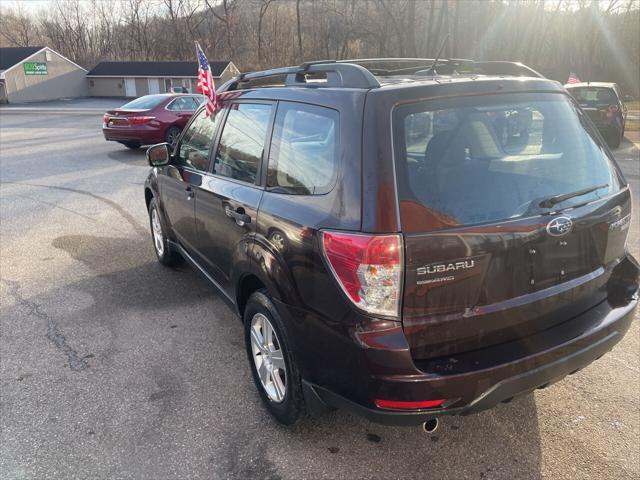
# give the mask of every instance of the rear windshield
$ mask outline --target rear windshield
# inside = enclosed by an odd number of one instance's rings
[[[589,193],[559,202],[552,207],[553,211],[595,200],[619,190],[622,184],[619,174],[595,133],[570,100],[562,94],[506,94],[478,97],[461,97],[453,99],[413,103],[396,107],[393,116],[394,149],[402,225],[404,231],[420,231],[501,221],[540,214],[551,210],[540,205],[547,198],[593,187],[600,187]]]
[[[136,99],[120,107],[120,109],[127,110],[146,110],[154,108],[167,98],[166,96],[156,95],[148,95]]]
[[[575,87],[568,90],[571,95],[576,99],[576,101],[582,105],[599,105],[604,104],[608,105],[617,103],[617,97],[613,89],[604,87]]]

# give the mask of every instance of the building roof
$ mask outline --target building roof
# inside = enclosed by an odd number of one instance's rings
[[[35,53],[45,48],[41,46],[34,47],[0,47],[0,70],[6,70],[17,64]]]
[[[87,76],[107,76],[130,77],[196,77],[198,73],[198,62],[168,61],[151,61],[147,62],[127,61],[122,62],[101,62],[88,72]],[[229,61],[210,61],[210,66],[213,77],[219,77],[231,62]]]

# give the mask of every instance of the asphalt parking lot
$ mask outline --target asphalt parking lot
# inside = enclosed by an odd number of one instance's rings
[[[54,478],[253,479],[382,478],[565,479],[640,478],[640,333],[638,315],[625,339],[599,361],[560,383],[474,416],[443,418],[436,434],[426,435],[417,428],[381,427],[340,411],[288,428],[277,425],[262,407],[250,377],[239,321],[207,283],[186,265],[172,271],[157,264],[149,235],[142,186],[148,170],[143,154],[103,140],[100,114],[40,112],[0,112],[0,335],[0,479]],[[640,211],[640,135],[625,143],[615,153],[633,189],[636,212]],[[630,231],[629,247],[638,258],[640,254],[637,212]]]

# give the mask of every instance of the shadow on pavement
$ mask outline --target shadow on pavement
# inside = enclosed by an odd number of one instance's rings
[[[126,417],[135,424],[137,455],[156,455],[167,444],[157,442],[161,431],[171,446],[173,436],[181,434],[182,423],[188,421],[200,423],[210,430],[211,440],[201,446],[207,453],[202,468],[224,478],[333,478],[337,475],[347,478],[536,478],[540,473],[541,453],[536,407],[533,395],[524,396],[487,412],[467,417],[444,417],[435,433],[429,436],[417,428],[401,428],[380,426],[340,411],[304,421],[291,429],[277,425],[263,409],[250,377],[242,337],[242,328],[237,318],[199,275],[186,265],[172,271],[155,263],[150,240],[79,235],[68,235],[54,239],[53,246],[64,251],[92,271],[96,276],[65,287],[71,290],[80,290],[93,299],[93,303],[60,320],[60,331],[69,332],[70,341],[81,344],[91,353],[90,368],[114,369],[129,349],[145,351],[145,362],[131,366],[138,381],[128,395],[136,397],[146,396],[146,406],[134,405]],[[193,403],[205,406],[196,417],[181,418],[181,412],[189,412]],[[179,463],[185,453],[168,448],[161,454]],[[144,412],[149,405],[157,409],[153,415]],[[61,297],[61,292],[51,291],[47,297]]]
[[[112,142],[114,147],[119,149],[106,153],[107,157],[113,160],[130,165],[141,166],[148,166],[145,154],[147,146],[141,147],[135,150],[129,149],[123,145]]]

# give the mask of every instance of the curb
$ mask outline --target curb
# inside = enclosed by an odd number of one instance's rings
[[[8,108],[0,108],[0,115],[9,114],[63,114],[86,115],[101,115],[105,113],[106,109],[83,109],[47,108],[25,107],[12,107]]]

